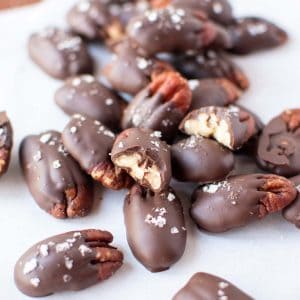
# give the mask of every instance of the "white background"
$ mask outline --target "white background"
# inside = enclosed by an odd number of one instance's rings
[[[100,192],[97,196],[92,214],[85,218],[73,220],[56,220],[38,208],[28,191],[20,172],[17,153],[20,140],[27,134],[36,133],[49,129],[62,130],[68,119],[53,102],[53,94],[61,83],[50,78],[31,63],[27,55],[26,46],[27,39],[30,33],[51,24],[64,25],[64,16],[67,9],[73,1],[49,1],[31,8],[0,12],[0,110],[7,110],[15,131],[15,144],[9,171],[0,181],[0,232],[1,236],[0,265],[0,300],[28,299],[15,288],[13,280],[13,268],[18,257],[32,244],[49,236],[67,231],[88,228],[99,228],[111,231],[115,237],[115,244],[123,250],[125,255],[125,265],[110,280],[80,292],[62,294],[51,296],[53,300],[73,298],[73,300],[116,299],[170,299],[179,288],[197,271],[205,271],[222,276],[231,281],[257,299],[275,299],[295,300],[300,299],[299,273],[300,269],[300,231],[283,220],[280,215],[274,215],[249,226],[223,234],[216,235],[199,232],[188,219],[188,241],[185,253],[181,260],[169,270],[161,273],[151,274],[134,259],[127,245],[123,223],[122,209],[124,193]],[[296,0],[275,1],[271,0],[232,0],[237,15],[249,15],[253,14],[267,17],[281,24],[290,33],[290,42],[285,46],[276,50],[236,59],[248,74],[251,81],[251,87],[240,102],[256,111],[265,122],[286,108],[300,107],[300,1]],[[105,60],[97,50],[93,52],[104,65]],[[184,202],[188,204],[188,199],[184,197]]]

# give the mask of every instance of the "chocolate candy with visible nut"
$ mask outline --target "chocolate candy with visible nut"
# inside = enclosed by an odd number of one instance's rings
[[[85,45],[80,37],[58,28],[47,28],[40,32],[31,35],[28,45],[29,53],[32,59],[44,72],[53,77],[59,79],[64,79],[71,76],[86,73],[91,73],[93,68],[92,60]]]
[[[138,93],[150,83],[152,77],[160,73],[165,70],[172,69],[170,65],[155,58],[146,58],[139,55],[136,48],[132,46],[128,40],[126,40],[121,43],[118,43],[113,49],[115,53],[110,63],[104,67],[103,72],[102,70],[103,75],[115,90],[133,95]]]
[[[257,153],[256,155],[259,166],[265,170],[283,176],[289,177],[298,175],[300,172],[300,109],[285,110],[284,112],[270,121],[263,130],[258,142]]]
[[[212,137],[219,142],[219,143],[232,150],[237,150],[243,146],[249,139],[258,133],[258,129],[256,123],[256,119],[247,111],[240,108],[240,107],[232,105],[228,107],[221,107],[213,106],[201,108],[193,111],[188,114],[180,124],[180,129],[185,133],[189,135],[208,137]]]
[[[201,12],[191,12],[183,9],[170,6],[159,10],[148,10],[143,14],[132,19],[127,26],[127,34],[130,40],[138,47],[140,52],[144,55],[149,56],[155,55],[159,53],[184,53],[191,50],[195,51],[199,51],[215,43],[223,48],[231,48],[230,38],[224,30],[206,19]]]
[[[185,249],[186,241],[186,232],[183,211],[180,201],[172,189],[168,188],[160,193],[154,193],[136,184],[130,190],[125,200],[124,207],[124,212],[127,240],[132,251],[137,260],[141,262],[146,268],[152,272],[159,272],[167,269],[181,258]]]
[[[112,149],[111,158],[114,164],[118,167],[126,171],[136,182],[145,187],[148,188],[154,192],[159,192],[168,187],[171,179],[171,158],[169,146],[164,142],[159,139],[160,133],[146,129],[132,128],[122,132],[116,139]]]
[[[122,129],[133,127],[137,127],[148,128],[156,131],[160,131],[163,139],[169,141],[173,139],[177,132],[179,123],[182,120],[189,108],[191,103],[191,92],[188,85],[188,82],[177,72],[170,71],[168,72],[164,72],[154,78],[150,84],[138,94],[136,96],[130,103],[125,110],[123,115],[122,124]]]
[[[235,64],[229,57],[222,52],[213,50],[207,50],[200,53],[189,55],[174,56],[171,61],[176,69],[186,77],[186,78],[191,79],[222,78],[226,78],[233,83],[242,90],[246,90],[249,86],[249,81],[246,74],[242,71],[240,67]]]
[[[192,136],[182,140],[172,145],[171,149],[172,165],[172,171],[173,175],[177,180],[182,181],[204,183],[212,182],[224,179],[234,167],[234,156],[232,152],[213,140],[201,137]]]
[[[106,187],[114,190],[125,188],[130,186],[133,180],[123,171],[115,167],[111,161],[109,154],[112,148],[115,138],[115,134],[100,122],[80,115],[75,115],[66,126],[62,134],[63,143],[72,156],[78,161],[82,169],[92,176],[97,181]]]
[[[41,297],[64,291],[75,291],[82,290],[109,278],[122,266],[123,260],[123,254],[116,248],[109,244],[114,240],[111,232],[92,229],[86,230],[69,232],[51,237],[36,244],[26,251],[18,261],[15,266],[14,275],[16,285],[21,292],[32,297]]]
[[[297,176],[289,179],[295,184],[295,185],[298,191],[298,193],[297,197],[294,202],[283,210],[283,217],[288,221],[293,224],[297,227],[300,228],[300,175]]]
[[[225,78],[213,79],[205,79],[199,80],[197,79],[189,80],[189,86],[192,92],[192,102],[189,111],[201,108],[207,106],[227,106],[236,102],[239,98],[241,94],[240,90],[230,81]]]
[[[246,17],[237,19],[234,24],[228,27],[228,31],[231,36],[233,47],[229,50],[237,54],[248,54],[256,51],[263,50],[276,47],[283,45],[287,41],[288,37],[287,33],[276,25],[264,19],[256,17]]]
[[[193,275],[188,282],[172,299],[175,300],[198,300],[202,299],[209,300],[254,300],[238,288],[228,281],[222,278],[206,273],[201,272]]]
[[[64,112],[70,115],[77,114],[82,114],[99,121],[112,129],[119,129],[121,116],[126,102],[111,90],[96,80],[96,78],[90,75],[83,75],[69,78],[62,87],[58,89],[55,95],[55,100],[58,106],[60,106]]]
[[[191,215],[198,227],[208,231],[217,233],[227,231],[231,229],[243,226],[254,220],[261,219],[271,213],[280,211],[294,201],[297,195],[297,191],[293,183],[286,178],[271,174],[251,174],[249,175],[233,176],[227,180],[197,188],[194,192],[192,197],[193,203],[191,210]]]
[[[82,217],[88,214],[91,209],[93,201],[93,196],[91,183],[87,176],[82,171],[77,163],[66,150],[61,141],[61,134],[55,131],[49,131],[38,135],[27,136],[22,142],[20,149],[20,163],[28,186],[30,191],[40,208],[57,218],[63,218]]]
[[[0,177],[7,171],[10,161],[11,153],[13,145],[13,130],[10,121],[7,116],[6,112],[0,112]]]

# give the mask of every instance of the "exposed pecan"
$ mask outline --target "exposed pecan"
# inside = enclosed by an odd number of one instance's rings
[[[286,122],[289,129],[289,130],[294,131],[300,128],[300,109],[293,109],[291,110],[287,110],[282,113],[282,119]]]

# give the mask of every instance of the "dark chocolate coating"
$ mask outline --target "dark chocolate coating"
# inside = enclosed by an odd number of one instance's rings
[[[186,243],[186,232],[183,211],[180,200],[171,188],[168,188],[163,192],[155,194],[148,190],[144,189],[140,186],[136,184],[131,189],[126,197],[124,205],[124,216],[128,243],[136,259],[143,264],[146,268],[152,272],[158,272],[166,270],[180,259],[185,249]]]
[[[251,174],[249,175],[233,176],[227,180],[197,188],[194,192],[192,198],[193,204],[190,212],[193,219],[198,227],[210,232],[218,233],[227,231],[231,229],[246,225],[252,221],[260,219],[270,213],[279,211],[291,203],[295,199],[297,192],[293,184],[288,180],[282,177],[276,175],[262,174]]]
[[[173,175],[177,180],[182,181],[204,183],[212,182],[224,179],[230,172],[233,168],[234,164],[234,156],[232,152],[225,148],[215,141],[210,139],[199,137],[191,136],[172,145],[171,149],[172,165],[172,171]]]
[[[217,26],[204,18],[200,13],[200,15],[194,14],[189,11],[184,10],[180,8],[177,9],[170,6],[165,8],[157,10],[148,10],[143,14],[132,19],[127,26],[127,34],[130,39],[140,50],[144,55],[151,56],[160,53],[170,53],[177,52],[181,53],[191,50],[198,51],[214,43],[218,38],[218,44],[221,40],[226,43],[227,39],[221,35]],[[223,48],[229,47],[231,45],[223,45]]]
[[[297,227],[300,228],[300,175],[299,175],[289,179],[295,184],[298,191],[298,195],[294,202],[283,210],[283,217],[288,221],[293,224]]]
[[[75,291],[84,289],[110,277],[121,267],[123,259],[122,253],[110,245],[113,239],[111,232],[91,229],[87,230],[69,232],[51,237],[36,244],[26,251],[18,261],[15,266],[14,275],[16,285],[21,292],[32,297],[40,297],[63,291]]]
[[[295,176],[300,174],[300,109],[288,110],[271,120],[265,127],[259,139],[256,156],[259,166],[265,170],[283,176],[290,177]],[[295,126],[291,123],[292,127],[289,126],[289,121],[284,118],[289,118],[295,118]],[[293,122],[293,119],[290,120]]]
[[[92,60],[85,45],[80,37],[58,28],[50,27],[52,28],[47,28],[40,32],[32,34],[28,43],[29,54],[31,58],[44,72],[53,77],[59,79],[65,79],[68,77],[85,73],[91,73],[93,68]]]
[[[234,153],[234,159],[235,163],[234,164],[234,168],[230,174],[231,176],[238,175],[242,175],[258,173],[264,173],[264,171],[257,166],[256,162],[254,157],[247,153],[244,153],[244,151],[241,151],[241,153],[237,152],[238,153]]]
[[[93,201],[93,196],[91,183],[86,175],[83,173],[78,164],[65,149],[61,141],[61,134],[55,131],[50,131],[37,135],[27,136],[22,142],[20,149],[20,161],[27,185],[33,197],[39,206],[47,212],[58,218],[85,216],[90,212]]]
[[[193,275],[188,282],[172,299],[175,300],[237,300],[253,300],[253,299],[231,283],[224,279],[210,274],[201,272]]]
[[[229,50],[237,54],[247,54],[261,50],[272,48],[279,46],[283,44],[287,41],[288,37],[287,33],[282,29],[276,25],[264,19],[256,17],[246,17],[237,19],[234,24],[228,27],[228,30],[231,36],[233,47]]]
[[[190,111],[203,107],[208,106],[227,106],[236,102],[239,98],[241,93],[237,87],[230,81],[224,78],[217,79],[211,78],[213,79],[205,79],[199,80],[197,79],[189,80],[189,85],[191,89],[192,93],[192,102],[191,106],[189,110]]]
[[[220,143],[232,150],[237,150],[243,146],[249,139],[257,134],[258,130],[255,119],[252,114],[240,107],[231,105],[227,107],[222,107],[212,106],[200,108],[189,113],[180,124],[180,128],[185,134],[209,137],[213,137]],[[195,124],[197,128],[193,128]],[[226,124],[226,130],[224,129]]]
[[[7,170],[10,162],[11,153],[13,145],[13,131],[11,123],[6,113],[7,112],[0,112],[0,176],[4,174]]]
[[[125,105],[125,101],[122,99],[114,92],[99,82],[91,75],[83,75],[74,77],[68,79],[62,87],[58,89],[55,95],[55,100],[58,106],[61,107],[64,112],[70,115],[77,114],[85,115],[101,122],[110,128],[115,129],[120,129],[120,121]]]
[[[247,76],[239,66],[235,63],[226,55],[222,52],[213,50],[207,50],[200,53],[195,54],[191,55],[186,55],[174,56],[172,60],[174,65],[177,70],[183,74],[186,78],[191,79],[221,78],[225,78],[227,79],[243,90],[246,90],[249,86],[249,81]]]
[[[102,72],[104,76],[115,90],[133,95],[138,93],[150,83],[151,76],[153,73],[160,72],[160,69],[171,69],[171,66],[158,60],[155,58],[146,58],[141,56],[137,53],[137,49],[132,46],[128,40],[125,40],[114,47],[115,54],[109,64],[105,66]]]
[[[139,184],[156,192],[159,192],[168,187],[171,179],[171,158],[169,146],[158,138],[158,133],[148,129],[132,128],[122,132],[116,139],[111,152],[111,158],[114,164],[129,173]],[[116,161],[124,155],[128,157],[129,156],[138,155],[137,167],[135,164],[133,168],[137,168],[139,172],[143,171],[143,175],[138,178],[132,173],[134,169],[130,166],[125,166],[123,161],[121,164]],[[149,182],[150,179],[155,172],[158,182],[154,185]],[[125,162],[127,164],[126,159]]]

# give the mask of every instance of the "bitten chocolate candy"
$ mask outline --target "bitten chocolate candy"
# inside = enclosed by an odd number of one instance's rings
[[[93,201],[93,196],[91,183],[82,171],[77,163],[65,149],[61,141],[61,134],[55,131],[50,131],[37,135],[27,136],[22,142],[20,149],[20,162],[27,184],[32,195],[40,208],[57,218],[80,217],[87,215],[91,209]]]
[[[176,52],[183,53],[190,50],[198,51],[213,44],[216,41],[218,45],[222,42],[224,43],[223,48],[227,48],[231,46],[225,31],[206,19],[201,12],[192,12],[179,8],[177,9],[171,6],[169,7],[157,10],[148,10],[143,14],[132,19],[127,26],[127,34],[130,39],[140,50],[144,55],[151,56],[160,53],[171,53]]]
[[[252,137],[257,134],[258,130],[255,119],[252,114],[245,110],[243,110],[239,107],[232,105],[228,107],[223,107],[211,106],[198,109],[189,113],[180,124],[180,129],[185,133],[189,135],[194,135],[198,136],[211,137],[215,139],[221,144],[230,149],[235,150],[240,148]]]
[[[146,129],[132,128],[122,132],[116,139],[112,149],[111,159],[116,166],[124,170],[141,185],[155,192],[159,192],[168,187],[171,179],[171,158],[169,146],[164,142],[159,139],[160,133]]]
[[[126,40],[118,44],[113,49],[115,53],[110,63],[104,67],[103,72],[102,70],[103,75],[115,90],[133,95],[138,93],[150,83],[152,77],[160,73],[165,70],[172,69],[170,65],[155,58],[146,58],[137,54],[137,49],[132,46],[128,40]]]
[[[191,103],[191,92],[189,88],[188,83],[179,73],[171,71],[164,72],[154,78],[150,84],[138,94],[136,96],[128,105],[124,112],[122,122],[122,128],[139,127],[151,129],[156,131],[160,131],[163,139],[169,141],[173,139],[178,130],[178,125],[185,115],[189,108]]]
[[[68,79],[62,87],[58,89],[55,95],[55,100],[58,106],[62,108],[64,112],[70,115],[77,114],[82,114],[101,122],[110,128],[115,129],[120,129],[120,121],[125,105],[125,101],[112,91],[99,82],[92,75],[82,75],[74,77]]]
[[[57,28],[46,28],[41,32],[31,35],[28,45],[29,53],[30,56],[35,63],[49,75],[58,79],[62,79],[79,74],[88,73],[92,73],[92,60],[83,41],[80,37],[73,34]]]
[[[189,80],[189,86],[192,92],[192,102],[189,111],[201,108],[207,106],[227,106],[237,101],[240,97],[241,93],[237,87],[231,82],[225,78],[218,79],[205,79],[199,80],[197,79]]]
[[[15,266],[14,275],[16,285],[21,292],[32,297],[38,297],[50,295],[54,293],[65,291],[75,291],[87,288],[110,277],[121,267],[123,260],[123,254],[118,250],[109,244],[113,241],[113,237],[110,232],[92,229],[86,230],[69,232],[51,237],[36,244],[26,251],[18,261]]]
[[[168,188],[165,191],[155,194],[148,190],[144,189],[140,186],[136,184],[130,190],[125,200],[124,207],[124,216],[128,243],[136,259],[142,263],[146,268],[152,272],[159,272],[167,269],[181,258],[185,249],[186,241],[186,232],[183,211],[180,201],[172,189]]]
[[[13,130],[10,121],[7,116],[6,112],[0,112],[0,176],[4,174],[7,170],[10,162],[11,152],[13,144]]]
[[[182,181],[205,183],[212,182],[224,179],[234,167],[234,157],[231,151],[225,148],[215,141],[210,139],[192,136],[178,142],[171,147],[172,163],[172,171],[173,175],[177,180]]]
[[[171,4],[173,6],[177,8],[181,8],[188,9],[194,11],[200,10],[206,13],[209,18],[219,23],[224,25],[228,25],[232,23],[234,19],[233,18],[233,13],[232,8],[230,4],[227,0],[153,0],[153,6],[158,8],[166,6]]]
[[[297,197],[294,202],[283,210],[283,216],[286,220],[300,228],[300,175],[297,176],[289,179],[295,184],[295,185],[298,191],[298,193]]]
[[[188,55],[182,55],[173,57],[172,61],[176,69],[186,77],[186,78],[191,79],[222,78],[226,78],[233,83],[242,90],[246,90],[249,86],[249,81],[246,74],[226,55],[223,52],[211,50],[207,50],[200,53]]]
[[[256,17],[246,17],[237,19],[233,25],[229,26],[228,30],[232,38],[232,42],[233,46],[231,51],[237,54],[248,54],[257,51],[272,48],[279,46],[283,44],[287,41],[288,37],[287,33],[276,25],[264,19]]]
[[[80,115],[74,115],[63,131],[62,136],[63,142],[67,149],[80,165],[82,169],[92,176],[97,181],[98,181],[106,187],[113,189],[119,189],[128,187],[131,183],[131,178],[123,171],[115,167],[111,161],[109,154],[112,148],[115,138],[115,134],[100,122]]]
[[[234,176],[227,180],[197,188],[194,192],[192,197],[193,203],[191,210],[191,215],[198,227],[214,233],[229,231],[231,229],[243,226],[254,220],[260,219],[271,213],[280,211],[294,201],[297,195],[297,191],[294,185],[286,178],[270,174],[252,174],[248,175]]]
[[[293,109],[291,110],[287,110],[269,122],[264,129],[259,139],[257,150],[257,161],[260,167],[270,172],[287,177],[295,176],[300,174],[300,109]]]
[[[194,274],[188,282],[173,298],[173,300],[235,300],[253,300],[253,299],[231,283],[224,279],[213,275],[201,272]]]

